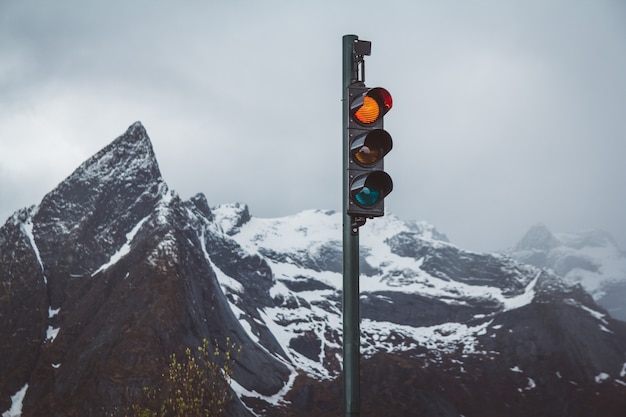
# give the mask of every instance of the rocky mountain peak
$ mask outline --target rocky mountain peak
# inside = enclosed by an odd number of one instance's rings
[[[240,227],[250,221],[251,217],[248,205],[236,202],[238,203],[222,204],[212,209],[215,215],[216,222],[221,225],[224,232],[229,235],[233,235],[239,231]]]
[[[531,227],[521,240],[517,244],[515,249],[516,251],[529,250],[549,250],[558,245],[558,241],[549,229],[544,224],[540,223]]]
[[[189,199],[188,204],[192,204],[207,220],[212,221],[214,220],[214,216],[206,198],[206,196],[202,193],[198,193]]]
[[[172,194],[162,178],[150,139],[141,123],[137,122],[128,127],[127,131],[83,163],[44,198],[32,213],[33,239],[44,261],[44,272],[52,282],[64,282],[67,275],[78,276],[89,275],[108,260],[119,248],[133,228],[160,204],[171,199]],[[59,304],[63,299],[55,299]]]
[[[111,181],[126,181],[136,178],[136,182],[147,183],[162,181],[160,172],[151,142],[143,125],[139,122],[136,122],[129,127],[127,131],[101,150],[81,164],[63,183],[74,183],[80,181],[88,181],[93,178],[97,178],[100,184],[105,184]]]
[[[85,215],[85,211],[91,211],[107,200],[115,200],[121,194],[133,194],[132,197],[138,197],[148,190],[158,191],[163,182],[151,142],[144,128],[139,121],[129,127],[127,131],[83,163],[42,200],[39,211],[43,215],[50,211],[63,210],[63,215],[55,218],[60,219],[71,215],[67,220],[71,223]]]

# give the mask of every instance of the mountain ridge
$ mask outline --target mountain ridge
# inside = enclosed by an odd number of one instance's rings
[[[98,416],[113,412],[114,407],[141,400],[142,388],[157,384],[169,355],[199,344],[205,338],[216,347],[228,339],[243,349],[235,364],[227,416],[337,415],[341,407],[341,213],[312,210],[273,220],[253,217],[247,205],[239,203],[211,206],[203,193],[183,201],[163,180],[147,133],[139,122],[83,164],[34,206],[17,211],[0,229],[0,335],[0,353],[5,360],[0,367],[0,411],[7,417],[21,407],[21,416],[65,415]],[[505,255],[477,253],[458,248],[432,226],[425,223],[405,222],[389,214],[362,227],[360,251],[364,414],[451,416],[527,415],[547,410],[544,416],[577,415],[618,416],[626,405],[626,324],[613,319],[577,284],[568,284],[554,272],[518,262]]]

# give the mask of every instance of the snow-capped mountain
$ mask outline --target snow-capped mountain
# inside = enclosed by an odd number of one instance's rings
[[[539,224],[532,227],[520,241],[508,254],[522,262],[544,268],[550,268],[556,273],[564,277],[566,281],[573,284],[580,283],[594,298],[598,303],[609,311],[611,315],[622,320],[626,321],[626,253],[621,250],[610,234],[604,231],[591,231],[575,233],[552,233],[544,224]]]
[[[245,204],[210,205],[203,193],[184,201],[163,181],[147,132],[136,122],[121,136],[83,164],[36,205],[16,212],[0,229],[0,413],[4,416],[101,416],[141,397],[142,389],[158,382],[169,354],[200,343],[203,338],[220,344],[227,338],[243,349],[236,361],[231,387],[234,395],[226,414],[233,416],[334,416],[341,412],[342,296],[342,215],[316,209],[281,218],[265,219],[253,217]],[[386,215],[361,228],[362,415],[479,416],[620,416],[626,406],[626,324],[613,319],[580,286],[567,283],[555,272],[518,262],[504,255],[475,253],[458,248],[432,226]]]

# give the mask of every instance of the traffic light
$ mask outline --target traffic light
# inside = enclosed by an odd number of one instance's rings
[[[383,117],[392,108],[392,97],[386,89],[378,87],[370,89],[361,81],[357,81],[348,86],[348,142],[348,195],[347,214],[352,217],[371,218],[384,216],[384,198],[392,191],[393,185],[391,177],[384,171],[383,160],[385,156],[392,148],[392,138],[383,128]]]

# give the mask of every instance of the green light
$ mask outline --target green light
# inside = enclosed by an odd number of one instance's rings
[[[355,200],[362,206],[370,206],[374,204],[379,200],[380,194],[380,190],[370,188],[365,185],[359,192],[354,195]]]

